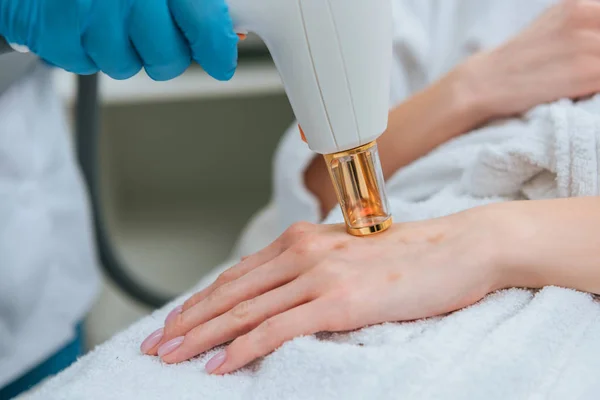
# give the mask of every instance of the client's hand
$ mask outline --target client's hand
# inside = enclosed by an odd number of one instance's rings
[[[341,225],[315,225],[306,223],[293,226],[270,246],[249,257],[225,272],[209,287],[193,296],[167,318],[165,329],[151,336],[142,347],[143,352],[159,355],[166,363],[178,363],[198,355],[216,346],[233,341],[226,349],[207,363],[209,373],[222,374],[231,372],[262,356],[266,355],[294,337],[325,331],[346,331],[389,321],[405,321],[444,314],[472,304],[498,287],[498,239],[504,236],[496,217],[482,208],[434,220],[394,225],[388,232],[366,238],[350,237]]]
[[[480,94],[479,105],[490,119],[509,116],[522,113],[537,105],[557,100],[561,98],[578,98],[600,92],[600,2],[593,0],[563,0],[540,16],[533,24],[507,43],[497,49],[475,55],[462,66],[470,77],[471,89]]]

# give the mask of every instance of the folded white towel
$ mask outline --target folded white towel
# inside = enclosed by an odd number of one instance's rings
[[[25,398],[32,399],[279,399],[483,399],[590,399],[599,397],[600,345],[600,306],[591,295],[550,286],[538,292],[513,289],[491,295],[477,304],[448,316],[410,323],[391,323],[364,329],[354,333],[321,335],[296,339],[250,367],[227,377],[208,376],[202,368],[214,351],[181,365],[165,366],[157,358],[140,355],[138,348],[141,340],[162,323],[170,306],[137,323]],[[600,117],[593,110],[600,110],[598,97],[579,104],[566,101],[539,107],[524,118],[486,127],[448,143],[397,174],[391,182],[393,210],[398,220],[411,220],[439,216],[485,203],[523,198],[530,199],[571,196],[598,195],[600,175]],[[215,275],[204,280],[198,287],[206,286]],[[339,213],[333,213],[332,221],[340,218]]]

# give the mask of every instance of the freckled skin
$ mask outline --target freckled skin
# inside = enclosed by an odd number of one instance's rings
[[[440,244],[449,237],[445,229],[433,229],[426,231],[416,229],[412,229],[410,224],[405,224],[404,228],[399,232],[401,232],[396,239],[397,242],[404,245],[412,245],[418,243]]]
[[[341,242],[336,244],[333,249],[336,250],[343,250],[347,248],[348,246],[349,245],[345,242]]]
[[[306,254],[306,249],[302,247],[297,247],[299,248],[294,248],[292,251],[298,256],[302,256]]]
[[[443,233],[439,233],[430,237],[429,237],[427,241],[432,244],[438,244],[442,242],[445,238],[447,236]]]
[[[394,283],[392,282],[396,282],[402,278],[402,274],[398,273],[389,273],[387,276],[387,282]]]

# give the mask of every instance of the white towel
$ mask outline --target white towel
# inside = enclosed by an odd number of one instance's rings
[[[390,323],[347,334],[325,334],[293,340],[250,367],[230,376],[214,377],[206,374],[202,368],[215,350],[182,365],[165,366],[156,358],[141,355],[138,350],[141,339],[161,325],[172,304],[137,323],[25,398],[32,399],[228,399],[519,399],[595,399],[600,397],[600,306],[591,295],[559,288],[550,287],[539,291],[515,289],[492,294],[477,304],[448,316],[409,323]],[[393,210],[397,220],[413,220],[438,216],[490,202],[555,197],[597,195],[600,176],[600,132],[599,99],[595,98],[579,104],[565,101],[539,107],[523,118],[492,125],[451,141],[397,174],[391,181]],[[198,289],[212,281],[214,275],[201,282]],[[339,213],[334,213],[329,220],[339,220]]]

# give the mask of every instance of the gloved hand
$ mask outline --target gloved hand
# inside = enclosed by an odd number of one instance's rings
[[[226,80],[232,77],[237,64],[237,45],[238,41],[224,0],[0,0],[0,34],[12,43],[26,46],[48,63],[78,74],[90,74],[101,71],[116,79],[125,79],[135,75],[143,66],[151,78],[158,80],[172,79],[185,71],[192,60],[196,61],[212,76],[220,80]]]

